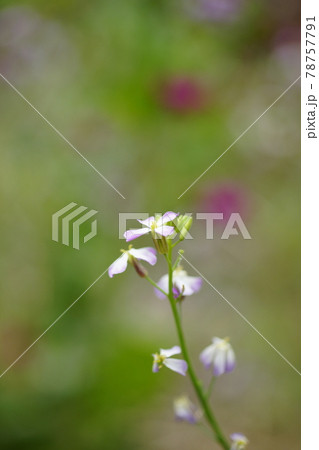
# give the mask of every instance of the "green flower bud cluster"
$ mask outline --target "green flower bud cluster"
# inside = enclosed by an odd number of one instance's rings
[[[179,215],[176,220],[176,224],[174,224],[176,231],[180,233],[179,240],[180,241],[184,240],[186,236],[192,225],[193,219],[191,216],[185,215]]]

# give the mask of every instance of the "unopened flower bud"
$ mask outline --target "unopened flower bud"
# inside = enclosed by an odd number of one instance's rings
[[[138,275],[143,278],[147,276],[148,274],[147,270],[145,268],[138,260],[134,259],[133,262],[133,266],[135,269]]]
[[[134,268],[139,276],[143,278],[147,276],[148,274],[147,270],[145,268],[140,262],[140,261],[131,254],[129,254],[128,260],[129,262]]]
[[[179,216],[177,219],[177,226],[176,224],[177,229],[180,233],[179,241],[180,239],[180,241],[184,240],[186,236],[192,225],[193,220],[194,219],[190,216],[184,215],[186,216]]]

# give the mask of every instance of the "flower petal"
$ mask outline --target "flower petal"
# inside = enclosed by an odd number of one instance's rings
[[[182,291],[184,296],[189,296],[199,291],[202,285],[202,279],[199,277],[192,277],[187,275],[185,276],[181,276],[177,275],[173,277],[174,283],[181,293]]]
[[[129,253],[137,259],[140,259],[145,261],[152,265],[155,265],[157,261],[156,252],[155,248],[149,247],[144,247],[146,248],[136,249],[132,249],[128,251]]]
[[[108,273],[110,278],[111,278],[116,274],[118,274],[123,272],[126,270],[128,261],[128,257],[127,253],[123,253],[119,258],[112,263],[108,269]]]
[[[175,230],[173,226],[160,225],[162,226],[158,226],[155,230],[156,233],[160,235],[165,236],[165,237],[171,235]]]
[[[200,360],[206,369],[209,369],[211,366],[213,362],[215,351],[216,349],[214,345],[210,345],[204,349],[200,354]]]
[[[157,225],[160,226],[161,226],[166,223],[174,220],[179,214],[180,213],[175,213],[171,211],[169,211],[165,213],[161,218],[157,220]]]
[[[163,364],[168,368],[173,371],[185,376],[188,368],[187,362],[183,360],[179,359],[172,358],[168,358],[164,360]]]
[[[131,241],[141,236],[150,232],[150,229],[148,228],[140,228],[142,229],[137,229],[127,230],[124,234],[126,241],[127,242]]]
[[[174,408],[175,416],[176,420],[181,421],[186,421],[192,424],[194,424],[197,422],[196,411],[195,407],[188,397],[184,396],[177,398],[174,402]]]
[[[155,373],[159,372],[159,366],[157,362],[153,362],[152,368],[152,372]]]
[[[230,437],[231,439],[236,441],[241,440],[247,440],[247,439],[243,434],[239,433],[234,433],[230,435]]]
[[[226,354],[226,372],[230,372],[235,368],[236,362],[235,354],[231,346],[229,346],[229,347]]]
[[[157,284],[163,291],[168,293],[169,281],[168,274],[165,275],[160,278],[160,279],[157,283]],[[155,288],[155,292],[156,296],[160,299],[165,299],[166,297],[162,292]]]
[[[196,293],[197,292],[201,289],[203,282],[202,278],[198,277],[189,277],[188,287],[192,293]]]
[[[217,349],[214,357],[214,361],[213,365],[214,365],[213,373],[215,376],[219,376],[225,373],[226,369],[226,355],[225,351]]]
[[[189,423],[193,424],[197,423],[197,420],[195,416],[191,411],[184,410],[176,410],[175,412],[175,416],[176,420],[181,421],[185,421]]]
[[[146,226],[147,227],[151,227],[151,225],[154,221],[155,220],[154,216],[152,216],[144,220],[141,220],[137,219],[140,224],[141,222],[141,224]]]
[[[175,346],[169,349],[160,349],[160,354],[161,356],[165,356],[167,358],[172,357],[170,356],[176,355],[181,353],[181,349],[180,346]]]

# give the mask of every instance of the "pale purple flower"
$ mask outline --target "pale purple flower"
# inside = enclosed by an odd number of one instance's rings
[[[157,260],[156,251],[153,247],[146,247],[139,249],[130,248],[126,251],[122,250],[123,254],[117,259],[112,263],[108,269],[108,273],[111,279],[115,274],[123,273],[126,270],[128,262],[134,263],[134,260],[142,260],[147,262],[152,265],[155,265]]]
[[[274,49],[273,54],[277,62],[283,70],[285,75],[291,77],[300,70],[300,24],[295,25],[280,27],[274,38]]]
[[[202,285],[202,279],[199,277],[188,276],[187,272],[180,267],[182,266],[178,266],[173,273],[173,289],[174,297],[177,298],[180,296],[189,296],[199,291]],[[169,287],[169,278],[167,274],[160,278],[157,284],[164,292],[168,293]],[[155,292],[158,298],[163,299],[166,297],[162,292],[155,288]]]
[[[8,78],[12,77],[17,83],[20,76],[25,84],[38,78],[42,78],[50,74],[54,83],[58,82],[60,72],[60,67],[67,65],[70,70],[64,73],[64,83],[66,76],[72,76],[78,65],[77,53],[68,36],[62,26],[58,22],[50,20],[39,14],[32,8],[26,6],[14,5],[15,2],[7,2],[9,7],[0,9],[0,72],[5,73]]]
[[[233,433],[230,437],[232,441],[230,450],[244,450],[248,444],[249,442],[248,440],[243,434],[239,433]]]
[[[212,368],[214,376],[219,376],[225,373],[230,372],[234,369],[236,361],[234,352],[227,338],[225,339],[221,339],[215,336],[212,340],[212,344],[203,350],[200,355],[200,359],[206,369]]]
[[[240,14],[242,6],[242,0],[187,0],[187,8],[194,19],[205,21],[222,22],[230,22],[237,19]]]
[[[176,420],[181,421],[185,421],[190,423],[193,424],[197,423],[200,417],[200,411],[197,410],[195,406],[190,400],[187,396],[183,395],[183,396],[177,398],[174,402],[174,408],[175,416]]]
[[[152,232],[152,235],[156,237],[158,235],[166,237],[172,234],[175,230],[173,226],[169,226],[165,224],[174,220],[179,214],[169,211],[162,216],[156,217],[152,216],[144,220],[137,220],[145,227],[138,229],[129,230],[124,233],[125,240],[128,242],[148,233]]]
[[[152,355],[154,357],[152,371],[155,373],[159,371],[164,365],[173,371],[185,376],[188,368],[187,362],[183,360],[179,359],[172,358],[170,357],[181,353],[181,349],[179,346],[175,346],[170,349],[160,349],[160,353],[156,353]]]

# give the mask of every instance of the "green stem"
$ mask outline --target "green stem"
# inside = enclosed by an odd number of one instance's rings
[[[172,268],[172,272],[173,271],[176,269],[180,262],[182,258],[182,253],[178,253],[177,259],[176,260]],[[182,249],[181,252],[183,252]]]
[[[163,293],[167,298],[168,296],[168,294],[159,287],[147,274],[144,278],[157,289]]]
[[[196,375],[191,362],[185,340],[180,319],[177,308],[175,299],[173,293],[173,281],[172,258],[172,246],[169,244],[167,257],[169,274],[169,292],[168,296],[172,311],[183,356],[188,365],[188,371],[191,381],[208,423],[213,430],[216,440],[224,450],[229,450],[230,447],[219,426],[209,405],[206,397],[203,391],[201,384]]]
[[[207,400],[209,401],[209,400],[211,396],[215,381],[216,378],[213,375],[212,377],[209,384],[207,389],[206,396]]]

